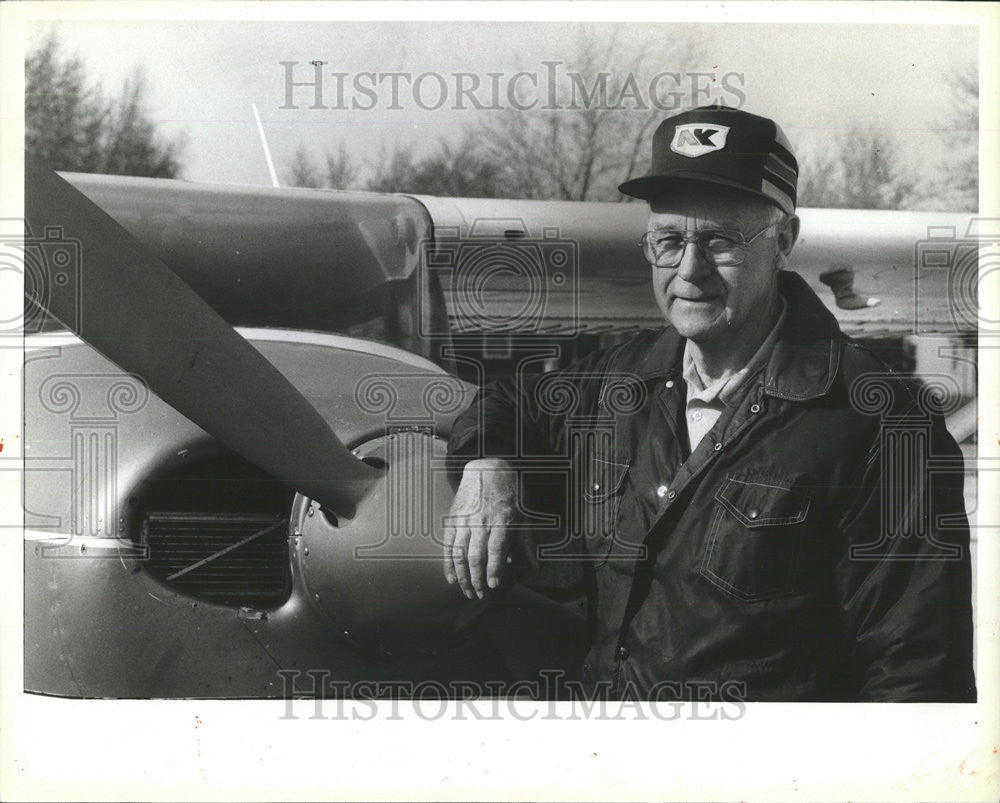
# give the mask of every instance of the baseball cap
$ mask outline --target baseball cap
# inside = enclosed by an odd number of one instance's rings
[[[716,104],[704,106],[677,114],[663,121],[653,134],[651,171],[648,175],[626,181],[618,187],[622,193],[648,201],[660,198],[672,190],[681,190],[692,182],[725,186],[745,191],[773,202],[790,215],[795,210],[798,165],[787,139],[781,129],[773,120],[737,109]]]

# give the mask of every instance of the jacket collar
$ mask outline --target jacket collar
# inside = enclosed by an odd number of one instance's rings
[[[839,368],[840,352],[840,330],[834,315],[830,313],[804,279],[796,273],[781,270],[777,278],[779,291],[788,303],[788,312],[765,370],[763,383],[765,392],[772,396],[795,401],[804,401],[825,395],[833,385]],[[680,374],[685,340],[671,327],[665,327],[650,345],[635,372],[643,379],[657,379]]]

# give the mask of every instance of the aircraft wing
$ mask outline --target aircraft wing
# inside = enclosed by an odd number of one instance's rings
[[[283,189],[190,183],[185,181],[67,173],[63,177],[113,218],[233,325],[342,331],[358,320],[364,306],[381,303],[386,284],[414,274],[419,243],[430,237],[431,221],[422,205],[404,196],[369,193],[346,193],[304,189]]]
[[[886,335],[950,333],[975,329],[975,268],[973,217],[967,213],[800,209],[801,235],[791,256],[791,268],[803,275],[850,335]],[[436,230],[454,238],[455,248],[472,249],[492,241],[509,249],[537,246],[543,256],[562,245],[574,249],[577,264],[569,266],[565,282],[546,282],[545,320],[538,329],[555,334],[604,332],[662,325],[662,317],[649,288],[649,268],[636,244],[647,227],[648,206],[634,203],[590,203],[418,197],[429,210]],[[532,278],[512,259],[509,270],[484,282],[483,305],[490,304],[497,318],[517,318]],[[457,328],[471,325],[468,314],[463,315],[460,282],[442,283],[453,291],[448,306]],[[858,309],[847,309],[837,303],[832,285],[849,279],[862,303]],[[553,266],[546,266],[547,279],[559,270]]]
[[[191,184],[185,181],[70,174],[65,177],[166,263],[233,325],[346,331],[360,306],[384,303],[385,288],[424,271],[435,276],[443,292],[452,328],[460,332],[511,322],[518,333],[564,336],[662,325],[662,318],[649,289],[649,270],[636,244],[647,226],[645,204],[446,198],[303,189]],[[850,335],[948,334],[975,329],[975,239],[973,215],[960,213],[801,208],[802,230],[790,266],[804,276]],[[851,309],[837,303],[832,285],[850,281],[859,305]],[[525,317],[524,293],[540,294],[542,310]],[[490,266],[469,265],[468,254],[491,250]],[[556,266],[545,260],[563,245],[570,261]],[[429,246],[441,257],[432,264],[420,261]]]

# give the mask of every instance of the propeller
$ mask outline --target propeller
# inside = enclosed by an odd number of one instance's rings
[[[312,602],[340,628],[358,639],[401,654],[416,647],[419,654],[444,647],[485,612],[487,600],[470,604],[457,587],[446,584],[440,565],[438,542],[428,538],[396,538],[392,560],[360,560],[355,551],[368,549],[391,528],[386,520],[387,496],[408,489],[411,465],[430,449],[445,449],[431,436],[412,433],[394,460],[377,459],[378,468],[353,456],[303,395],[177,275],[99,207],[45,165],[25,155],[25,214],[31,233],[77,241],[80,258],[79,296],[42,286],[49,277],[35,276],[34,299],[26,291],[26,305],[36,304],[121,368],[142,378],[159,397],[226,446],[300,493],[295,506],[295,564]],[[553,602],[516,588],[505,590],[505,602],[486,629],[523,634],[522,620],[503,611],[529,609],[532,622],[554,622],[553,630],[567,633],[584,645],[582,625]],[[442,477],[436,477],[433,510],[446,511],[455,491]],[[327,515],[310,518],[311,500],[333,514],[338,524],[331,526]],[[366,444],[371,459],[379,458],[382,439]],[[403,516],[419,517],[414,502],[404,504]],[[548,630],[540,640],[553,649],[557,643]],[[545,661],[566,661],[555,654]]]
[[[45,305],[49,313],[120,368],[140,376],[155,394],[225,445],[287,485],[343,517],[352,518],[357,505],[383,472],[355,458],[314,408],[286,378],[160,260],[153,256],[117,222],[44,164],[25,155],[25,216],[33,233],[59,227],[64,238],[79,242],[81,280],[78,295],[51,293]]]

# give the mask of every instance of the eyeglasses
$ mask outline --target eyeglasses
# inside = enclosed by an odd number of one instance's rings
[[[719,229],[708,229],[692,232],[668,229],[659,229],[645,232],[638,245],[643,248],[644,256],[651,265],[663,268],[676,268],[682,260],[688,243],[694,243],[706,259],[719,266],[735,266],[743,263],[748,249],[759,236],[784,221],[769,224],[748,239],[739,230]]]

